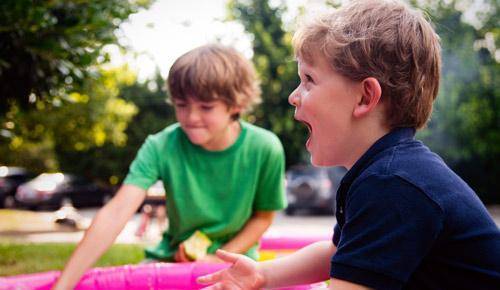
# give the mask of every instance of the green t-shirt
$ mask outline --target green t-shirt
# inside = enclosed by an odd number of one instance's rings
[[[273,133],[240,120],[242,130],[234,144],[222,151],[209,151],[191,143],[178,124],[171,125],[160,132],[147,138],[131,165],[124,184],[130,184],[146,189],[159,179],[163,181],[167,195],[166,200],[169,228],[163,235],[162,241],[155,247],[146,250],[146,257],[162,260],[171,260],[177,249],[179,243],[187,239],[198,229],[206,234],[213,242],[207,252],[213,253],[238,233],[256,210],[266,211],[279,210],[286,207],[284,192],[284,152],[280,141]],[[245,254],[253,258],[257,258],[256,245]]]

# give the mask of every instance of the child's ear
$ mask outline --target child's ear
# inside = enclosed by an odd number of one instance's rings
[[[372,111],[373,111],[376,106],[380,101],[382,90],[380,84],[376,78],[370,77],[365,79],[360,83],[361,87],[361,97],[355,107],[353,113],[355,117],[362,117]]]
[[[242,110],[241,106],[233,106],[229,107],[229,114],[232,116],[239,116],[241,114]]]

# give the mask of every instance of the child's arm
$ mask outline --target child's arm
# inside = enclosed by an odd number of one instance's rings
[[[231,240],[221,247],[221,249],[229,252],[242,254],[246,252],[259,241],[261,237],[271,224],[275,215],[275,211],[255,211],[252,217],[247,222],[239,233],[234,236]],[[181,257],[186,255],[182,253],[182,243],[179,250],[174,257],[177,262],[189,262]],[[199,261],[212,262],[220,262],[221,260],[214,255],[208,255]]]
[[[221,248],[223,250],[234,253],[244,253],[257,243],[261,237],[264,233],[269,227],[271,225],[275,215],[275,211],[255,211],[253,215],[247,222],[240,232]]]
[[[330,260],[336,250],[336,248],[331,241],[316,242],[290,255],[274,260],[258,263],[245,256],[230,253],[218,250],[217,255],[225,261],[234,264],[229,268],[222,271],[199,278],[198,282],[208,284],[217,283],[208,289],[227,289],[223,286],[234,286],[234,289],[258,289],[265,288],[282,287],[290,285],[305,284],[329,280]]]
[[[53,288],[54,290],[73,289],[85,271],[95,263],[98,259],[112,244],[127,222],[137,210],[142,203],[146,195],[146,191],[138,187],[131,185],[125,185],[120,188],[115,197],[106,204],[95,216],[90,227],[86,232],[83,238],[67,263],[60,277]]]
[[[329,289],[334,290],[370,290],[371,288],[357,284],[353,283],[343,280],[335,279],[331,279],[331,281]]]

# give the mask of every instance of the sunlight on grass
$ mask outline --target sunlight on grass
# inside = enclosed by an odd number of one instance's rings
[[[0,209],[0,232],[21,231],[33,231],[48,230],[52,230],[56,228],[54,221],[55,217],[53,213],[46,213],[27,211],[20,210],[16,210]]]

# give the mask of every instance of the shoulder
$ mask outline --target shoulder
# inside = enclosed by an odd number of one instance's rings
[[[429,148],[419,141],[413,140],[408,141],[398,144],[379,153],[358,179],[362,180],[368,176],[375,175],[393,176],[419,189],[433,199],[438,199],[437,193],[438,189],[450,189],[461,190],[466,189],[467,192],[470,188],[452,171],[438,155],[429,150]]]
[[[441,191],[471,194],[475,194],[471,188],[446,164],[442,158],[418,141],[414,141],[413,144],[404,144],[395,148],[391,162],[387,165],[387,171],[400,177],[420,188],[420,189],[438,199]]]
[[[369,180],[373,180],[375,176],[383,176],[383,179],[391,178],[390,184],[399,184],[400,191],[407,187],[415,188],[415,192],[420,193],[419,196],[437,206],[447,213],[455,210],[450,209],[458,204],[468,204],[476,208],[481,207],[480,202],[475,193],[460,177],[451,170],[439,156],[431,151],[419,141],[412,140],[397,145],[381,152],[379,154],[375,160],[354,182],[359,184]],[[377,182],[383,190],[385,183]]]
[[[346,203],[349,207],[359,209],[374,209],[381,214],[385,212],[394,211],[401,214],[402,218],[409,214],[426,215],[426,216],[443,217],[443,209],[439,203],[423,191],[420,187],[409,181],[395,174],[376,174],[374,173],[366,175],[361,179],[356,180],[351,187]]]
[[[281,142],[277,136],[272,132],[268,130],[246,122],[242,121],[241,124],[245,128],[246,132],[246,138],[245,142],[253,147],[253,148],[261,150],[267,150],[275,152],[284,152],[283,147]]]
[[[156,142],[160,142],[166,139],[170,138],[179,134],[182,130],[179,123],[175,123],[166,127],[160,131],[154,134],[149,135],[148,138]]]
[[[449,169],[438,155],[429,150],[422,142],[415,140],[408,140],[390,147],[378,153],[374,156],[373,161],[366,169],[363,173],[364,175],[377,174],[405,174],[424,171],[432,166],[432,170],[448,171]]]
[[[163,147],[169,143],[175,142],[179,138],[181,133],[182,133],[182,129],[178,123],[174,123],[174,124],[168,126],[162,130],[154,134],[149,135],[146,139],[145,144],[147,144],[150,146],[159,147]]]

